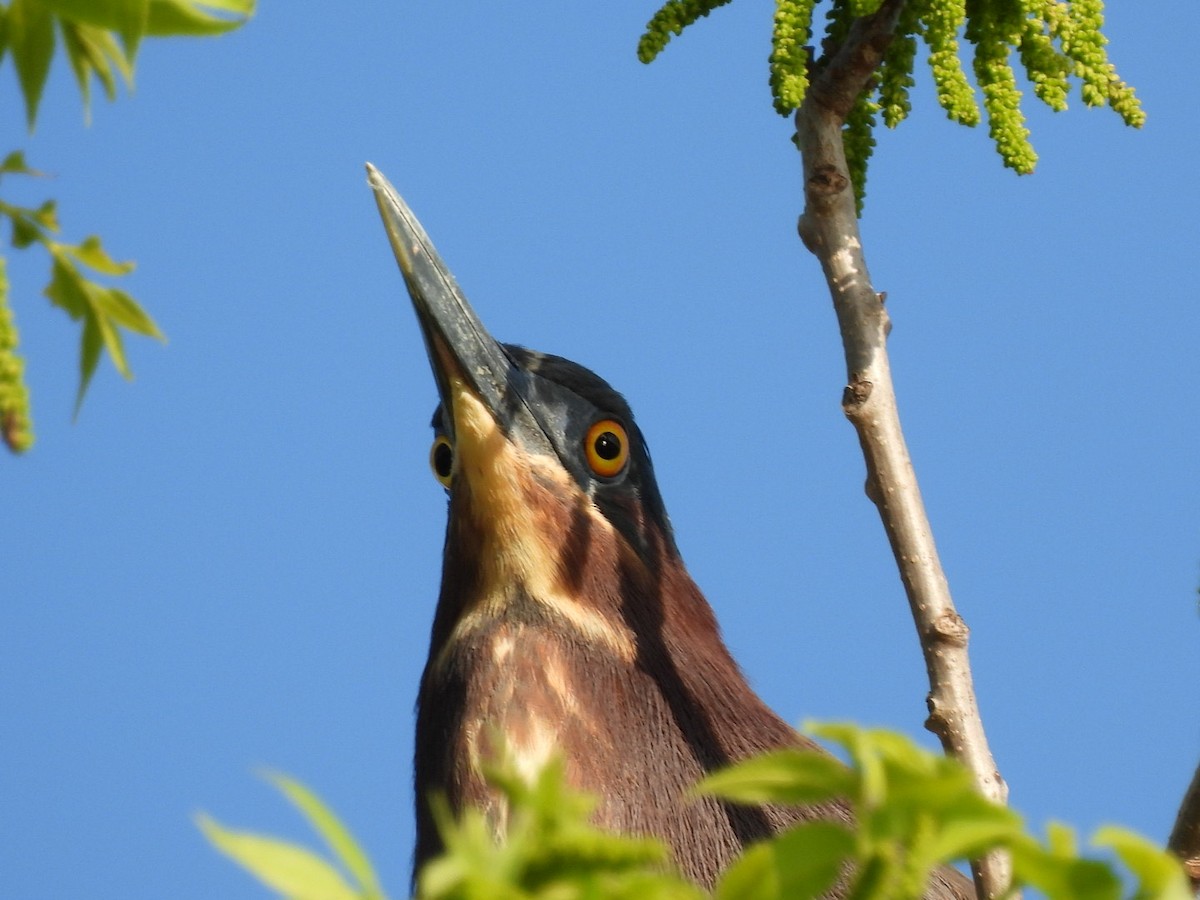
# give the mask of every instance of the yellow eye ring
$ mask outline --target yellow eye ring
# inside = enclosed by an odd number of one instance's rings
[[[611,419],[603,419],[592,425],[587,432],[584,442],[585,455],[590,468],[595,475],[604,478],[615,477],[623,471],[628,463],[629,445],[627,432],[619,422]]]
[[[438,435],[431,446],[429,459],[431,468],[438,481],[446,488],[450,487],[453,470],[454,454],[452,444],[446,436]]]

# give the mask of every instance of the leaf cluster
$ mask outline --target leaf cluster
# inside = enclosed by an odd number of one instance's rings
[[[61,35],[63,46],[82,95],[86,112],[90,106],[92,78],[99,82],[110,100],[115,99],[118,77],[131,89],[137,50],[144,37],[216,35],[238,27],[254,12],[255,0],[13,0],[0,8],[0,61],[10,51],[25,103],[27,124],[32,131],[56,46],[57,35]]]
[[[955,761],[920,748],[902,734],[841,724],[814,725],[809,731],[844,748],[849,766],[822,752],[781,749],[712,775],[694,790],[736,802],[805,805],[837,798],[848,800],[856,816],[853,825],[824,820],[805,823],[749,848],[724,874],[712,894],[718,900],[776,900],[823,897],[833,888],[852,900],[914,900],[922,896],[933,870],[1002,848],[1012,853],[1016,885],[1035,888],[1051,900],[1185,900],[1191,896],[1180,863],[1148,841],[1124,829],[1101,828],[1092,843],[1113,853],[1120,864],[1081,855],[1074,834],[1063,825],[1051,825],[1045,842],[1028,833],[1018,815],[979,796],[966,769]],[[504,764],[486,771],[505,808],[504,840],[479,810],[468,810],[456,818],[440,800],[433,807],[446,852],[418,872],[416,896],[424,900],[580,900],[603,897],[696,900],[705,894],[669,870],[666,849],[654,840],[603,833],[588,822],[595,801],[566,787],[562,762],[555,760],[530,780]],[[378,900],[383,896],[367,862],[339,822],[310,792],[280,776],[271,777],[321,834],[337,862],[329,862],[301,846],[258,835],[227,830],[204,815],[199,826],[218,848],[285,897]],[[350,886],[337,867],[353,874],[358,886]]]
[[[811,803],[837,798],[848,800],[856,818],[853,827],[831,822],[808,823],[752,848],[726,873],[716,893],[720,900],[819,896],[842,877],[847,898],[898,899],[920,898],[934,869],[1003,848],[1013,854],[1015,885],[1035,888],[1052,900],[1118,900],[1126,895],[1122,873],[1138,885],[1132,897],[1180,900],[1191,896],[1179,862],[1145,839],[1119,828],[1100,829],[1092,843],[1113,851],[1127,872],[1123,873],[1110,862],[1081,856],[1072,832],[1063,825],[1051,825],[1046,843],[1029,834],[1017,813],[986,800],[975,791],[970,773],[957,761],[922,749],[902,734],[844,724],[811,725],[809,732],[841,746],[850,759],[848,768],[819,752],[780,750],[708,777],[697,791],[747,803]]]
[[[1023,97],[1016,66],[1036,97],[1055,111],[1065,110],[1072,84],[1077,84],[1085,106],[1110,106],[1128,126],[1141,127],[1146,117],[1132,88],[1119,78],[1105,51],[1103,0],[903,0],[892,37],[873,81],[846,118],[844,136],[847,161],[861,210],[867,162],[875,143],[873,133],[879,112],[885,125],[894,129],[911,112],[910,88],[914,85],[918,43],[924,43],[938,102],[952,121],[973,127],[986,115],[989,132],[1004,164],[1023,175],[1032,172],[1037,160],[1021,106]],[[813,72],[822,70],[844,44],[855,21],[881,13],[882,0],[827,0],[824,31],[817,42],[812,26],[814,12],[823,0],[776,0],[768,67],[773,106],[785,116],[803,104]],[[669,1],[651,18],[637,48],[640,60],[648,63],[682,30],[723,2]],[[819,43],[824,52],[817,58],[812,45]],[[972,46],[969,61],[962,43]]]
[[[566,787],[562,760],[555,760],[528,781],[509,764],[488,767],[487,778],[501,796],[506,810],[505,838],[501,841],[480,810],[469,810],[456,819],[442,798],[434,798],[434,813],[446,851],[419,872],[416,896],[422,900],[471,900],[487,898],[510,898],[514,900],[582,900],[595,897],[658,900],[699,900],[703,893],[668,870],[668,852],[660,842],[601,831],[587,821],[595,805],[594,799]]]
[[[0,4],[0,63],[10,54],[24,100],[26,123],[32,132],[59,38],[83,99],[85,119],[90,115],[92,82],[100,84],[109,100],[115,99],[119,80],[132,89],[136,55],[144,37],[217,35],[237,28],[253,14],[256,0],[15,0]],[[132,377],[121,338],[123,331],[164,339],[157,325],[128,292],[102,284],[94,276],[120,277],[132,271],[133,263],[114,261],[94,234],[77,245],[60,241],[55,201],[48,201],[33,209],[0,200],[0,214],[11,223],[11,245],[18,250],[40,244],[51,257],[51,279],[43,293],[81,325],[80,380],[74,411],[78,412],[102,351],[106,351],[123,377]],[[29,395],[3,268],[4,260],[0,256],[0,437],[13,452],[27,451],[33,441]],[[0,175],[38,176],[17,150],[0,162]]]
[[[19,335],[11,308],[8,301],[8,284],[5,260],[0,256],[0,438],[15,452],[24,452],[32,445],[34,438],[32,430],[28,389],[24,382],[24,363],[17,351],[19,344]]]
[[[333,859],[329,860],[304,846],[255,833],[229,829],[202,813],[196,816],[196,824],[215,847],[251,872],[265,885],[289,900],[385,900],[385,895],[369,860],[348,830],[331,810],[314,794],[300,783],[280,774],[267,772],[265,776],[303,816],[324,843]]]
[[[128,274],[134,267],[133,262],[117,262],[105,250],[99,237],[92,234],[77,245],[56,239],[60,230],[55,202],[50,199],[34,209],[0,200],[0,215],[9,219],[12,227],[11,245],[19,250],[37,244],[45,248],[51,257],[51,280],[43,291],[53,304],[81,323],[80,378],[76,402],[77,414],[103,349],[107,352],[120,373],[127,378],[132,378],[120,333],[124,330],[164,340],[164,336],[151,318],[127,292],[99,283],[91,274],[114,277]],[[26,165],[22,152],[13,152],[0,163],[0,175],[38,175]],[[0,416],[21,415],[17,408],[5,406],[5,397],[0,394]],[[9,446],[16,450],[25,449],[29,444],[9,442]],[[28,419],[28,396],[25,390],[23,415]]]

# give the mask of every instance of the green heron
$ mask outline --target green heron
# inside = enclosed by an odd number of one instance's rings
[[[498,734],[518,769],[531,773],[561,753],[569,782],[599,797],[596,823],[621,832],[656,835],[667,843],[681,872],[708,887],[744,847],[803,818],[850,816],[838,805],[802,808],[750,807],[688,796],[688,790],[710,771],[780,745],[815,747],[771,711],[753,691],[723,643],[713,611],[685,569],[658,489],[646,443],[624,398],[581,364],[493,340],[467,301],[411,211],[383,176],[370,167],[370,183],[416,311],[441,400],[435,415],[430,465],[449,496],[441,589],[418,698],[415,762],[418,866],[442,850],[427,800],[433,791],[445,795],[452,808],[479,807],[500,833],[506,813],[481,774],[481,761],[492,758]],[[929,896],[952,898],[974,896],[958,872],[946,872]]]

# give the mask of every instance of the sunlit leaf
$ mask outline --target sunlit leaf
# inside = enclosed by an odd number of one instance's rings
[[[337,870],[320,857],[303,847],[287,842],[251,833],[226,829],[207,816],[199,815],[196,822],[206,836],[218,849],[247,869],[267,886],[295,900],[357,900],[357,894],[345,881]]]
[[[256,0],[188,0],[193,7],[205,7],[244,17],[253,15],[256,5]]]
[[[1100,861],[1079,859],[1073,852],[1063,852],[1063,846],[1044,847],[1028,836],[1011,846],[1015,877],[1019,883],[1036,888],[1052,900],[1119,900],[1122,894],[1120,880],[1110,866]]]
[[[90,118],[90,97],[91,79],[93,75],[100,81],[109,100],[115,99],[117,82],[116,75],[120,74],[128,87],[132,87],[132,69],[130,61],[114,39],[111,32],[93,26],[63,21],[61,27],[65,49],[82,96],[85,110],[85,118]]]
[[[41,205],[33,214],[34,220],[45,229],[51,232],[57,233],[60,229],[57,216],[57,206],[55,200],[48,200]]]
[[[98,363],[103,343],[98,326],[94,317],[87,317],[85,321],[81,336],[80,363],[80,380],[73,415],[77,417]]]
[[[1047,845],[1052,853],[1062,856],[1078,856],[1078,841],[1074,828],[1060,822],[1051,821],[1046,825],[1047,837]]]
[[[986,850],[1009,843],[1022,833],[1022,822],[1020,816],[1008,809],[989,802],[978,796],[977,802],[945,813],[938,833],[925,847],[929,864],[938,864],[956,860],[973,858]]]
[[[1128,830],[1112,826],[1099,828],[1093,838],[1093,843],[1099,846],[1112,848],[1126,866],[1139,880],[1141,888],[1137,896],[1143,900],[1190,900],[1193,896],[1186,876],[1179,861],[1150,841]]]
[[[303,785],[281,774],[267,772],[266,776],[305,816],[314,829],[318,832],[334,854],[370,897],[381,897],[383,892],[377,877],[366,855],[340,820],[320,799]]]
[[[23,249],[42,239],[43,233],[30,219],[18,216],[12,218],[12,231],[11,244],[18,249]]]
[[[74,257],[89,267],[103,274],[117,276],[127,274],[135,269],[135,264],[131,261],[121,262],[115,261],[104,249],[99,236],[93,235],[88,237],[79,245],[69,248]]]
[[[29,167],[26,162],[23,151],[17,150],[8,154],[0,164],[0,175],[5,174],[20,174],[34,176],[39,176],[41,173]]]
[[[88,299],[84,282],[78,270],[66,259],[56,252],[50,281],[43,293],[56,305],[63,309],[74,319],[80,319],[86,314],[88,307]]]
[[[853,794],[855,780],[853,774],[837,760],[818,752],[786,749],[762,755],[709,775],[694,788],[696,793],[714,795],[744,803],[809,804]]]
[[[41,0],[11,0],[6,19],[6,40],[12,55],[25,102],[27,123],[31,131],[35,122],[38,107],[53,55],[55,40],[53,18]]]
[[[120,374],[127,379],[132,378],[121,335],[121,329],[165,340],[164,336],[150,317],[125,291],[95,283],[84,276],[74,263],[80,248],[51,242],[49,246],[54,260],[51,281],[44,290],[44,294],[73,318],[83,322],[80,358],[80,380],[75,412],[77,416],[93,376],[102,350],[106,351]]]
[[[89,322],[94,321],[102,340],[103,344],[119,373],[127,380],[132,380],[132,374],[127,361],[120,331],[113,319],[105,313],[102,293],[105,289],[85,281],[85,288],[88,295],[89,305],[86,315]]]
[[[64,19],[117,33],[125,44],[131,59],[145,30],[150,0],[42,0],[43,3]]]
[[[151,318],[131,296],[121,289],[101,286],[93,284],[90,290],[93,302],[101,313],[115,324],[135,333],[165,341],[165,337]]]
[[[168,36],[179,35],[200,36],[221,34],[236,29],[246,22],[255,10],[254,0],[209,0],[202,2],[195,0],[150,0],[146,29],[146,34],[153,36]],[[231,15],[216,15],[206,10],[217,10]]]
[[[823,896],[837,880],[846,859],[853,854],[855,847],[854,835],[847,827],[833,822],[815,821],[798,826],[773,839],[752,845],[726,872],[718,883],[714,895],[717,900],[775,900]]]
[[[812,734],[841,744],[849,753],[854,767],[858,773],[855,796],[868,809],[884,802],[888,787],[888,780],[876,734],[870,730],[843,723],[810,723],[806,727]]]

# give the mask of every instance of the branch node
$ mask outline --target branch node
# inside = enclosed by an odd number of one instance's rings
[[[931,637],[940,645],[946,645],[957,649],[966,648],[969,636],[969,629],[962,617],[954,609],[947,609],[934,618],[930,625],[929,632]]]
[[[870,397],[873,389],[873,382],[857,376],[844,388],[842,403],[844,413],[849,417],[859,410],[867,401]]]
[[[872,472],[868,474],[864,482],[864,493],[871,502],[878,507],[882,500],[882,496],[877,479]]]
[[[849,184],[849,179],[832,164],[823,164],[816,167],[807,182],[808,192],[810,199],[819,200],[827,200],[845,191]]]
[[[815,256],[821,258],[820,251],[823,245],[820,230],[806,212],[797,218],[797,232],[806,249]]]

